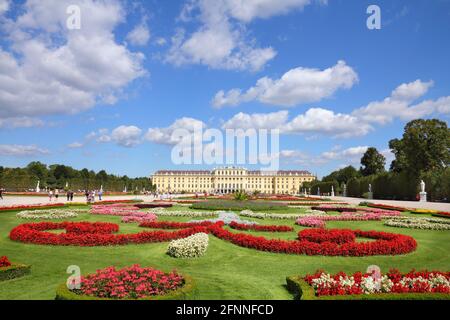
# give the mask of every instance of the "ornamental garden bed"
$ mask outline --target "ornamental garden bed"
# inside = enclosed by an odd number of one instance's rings
[[[348,277],[343,271],[335,275],[331,275],[319,270],[313,275],[308,275],[304,277],[298,276],[291,276],[286,278],[287,287],[297,300],[450,300],[450,273],[435,271],[431,272],[425,271],[416,272],[414,270],[406,274],[402,274],[396,270],[392,270],[386,275],[365,274],[358,272]]]
[[[140,209],[144,209],[159,208],[168,208],[173,207],[173,204],[171,203],[140,203],[132,205]]]
[[[191,277],[179,274],[175,271],[168,273],[151,268],[145,268],[137,265],[117,270],[115,267],[110,267],[100,270],[93,274],[81,278],[81,282],[79,288],[69,288],[67,284],[63,284],[58,287],[56,293],[56,300],[189,300],[195,298],[195,284]]]
[[[11,263],[8,259],[7,257],[0,257],[0,282],[14,279],[22,277],[30,273],[31,271],[31,266],[21,264]]]
[[[264,201],[247,201],[225,200],[215,200],[211,201],[207,201],[194,204],[190,207],[193,209],[206,210],[217,210],[240,211],[244,210],[265,211],[284,210],[288,208],[287,204],[281,203],[272,202]]]
[[[388,205],[382,204],[367,203],[366,206],[368,207],[381,209],[398,211],[403,212],[407,212],[412,210],[407,208],[401,207]]]
[[[433,216],[443,218],[450,218],[450,213],[448,212],[439,212],[431,215]]]
[[[66,207],[66,205],[62,203],[56,203],[54,204],[40,204],[26,205],[8,206],[0,207],[0,212],[7,212],[23,210],[44,210],[48,209]]]

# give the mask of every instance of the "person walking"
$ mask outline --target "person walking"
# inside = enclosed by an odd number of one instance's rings
[[[70,200],[70,192],[72,191],[68,190],[66,193],[66,197],[68,199],[66,199],[68,203]]]
[[[4,189],[0,187],[0,199],[3,200],[3,195]]]
[[[55,198],[55,202],[59,201],[58,200],[59,194],[59,190],[57,189],[55,189],[54,194]]]
[[[100,201],[102,201],[103,192],[101,188],[98,193],[99,202]]]
[[[73,202],[74,192],[75,191],[70,191],[70,202]]]
[[[53,191],[51,190],[48,191],[49,202],[52,202],[53,198]]]

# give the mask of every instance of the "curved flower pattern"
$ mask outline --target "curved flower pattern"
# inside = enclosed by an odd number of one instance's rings
[[[208,247],[209,241],[208,234],[204,233],[197,233],[197,234],[190,236],[186,238],[177,240],[173,240],[169,245],[167,251],[168,255],[177,258],[195,258],[203,256],[206,252]]]

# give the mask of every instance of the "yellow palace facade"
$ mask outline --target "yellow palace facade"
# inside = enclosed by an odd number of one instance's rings
[[[273,172],[259,171],[251,171],[244,168],[226,167],[228,168],[218,168],[211,171],[202,170],[198,171],[190,170],[186,171],[166,170],[157,171],[152,177],[152,182],[156,187],[158,192],[163,193],[169,192],[172,193],[204,193],[202,192],[227,194],[242,190],[251,193],[256,191],[265,194],[298,194],[303,183],[312,181],[317,178],[307,171],[277,171]]]

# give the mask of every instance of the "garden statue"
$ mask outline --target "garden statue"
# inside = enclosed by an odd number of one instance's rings
[[[373,198],[372,186],[370,183],[369,186],[368,199],[372,200]]]
[[[335,186],[331,186],[331,197],[334,197],[335,196],[334,187]]]
[[[421,191],[419,195],[420,195],[420,202],[427,202],[427,192],[425,191],[426,185],[424,181],[422,179],[420,185]]]
[[[40,193],[40,181],[39,179],[36,187],[36,193]]]
[[[345,183],[343,186],[343,196],[346,197],[347,197],[347,186]]]

